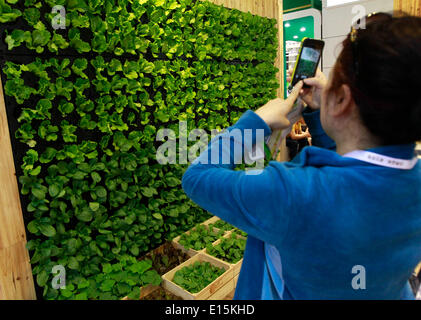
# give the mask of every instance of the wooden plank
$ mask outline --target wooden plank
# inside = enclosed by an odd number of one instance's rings
[[[233,300],[235,295],[235,287],[227,296],[222,299],[224,300]]]
[[[234,285],[236,286],[238,282],[239,276],[240,275],[238,275],[234,277]]]
[[[421,1],[419,0],[394,0],[394,11],[399,12],[403,12],[407,14],[417,16],[421,16]]]
[[[234,279],[228,281],[224,286],[208,298],[207,300],[221,300],[228,296],[235,288],[234,281]]]
[[[26,236],[20,201],[12,150],[2,85],[0,78],[0,183],[2,187],[0,194],[0,300],[11,300],[36,299],[29,254],[26,248]]]

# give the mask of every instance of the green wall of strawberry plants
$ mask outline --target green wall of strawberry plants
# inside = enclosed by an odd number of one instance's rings
[[[0,47],[3,85],[25,220],[30,239],[28,245],[36,281],[46,299],[72,298],[85,289],[83,298],[104,298],[93,289],[87,292],[89,280],[103,279],[110,264],[117,265],[131,257],[138,257],[210,216],[188,200],[181,187],[181,177],[187,165],[159,165],[156,160],[156,133],[161,127],[178,131],[179,121],[188,121],[188,129],[201,128],[208,130],[230,126],[246,109],[254,109],[275,97],[278,86],[274,64],[278,47],[276,21],[229,9],[206,2],[189,0],[0,0]],[[52,267],[58,264],[65,266],[71,292],[51,289]],[[66,10],[66,28],[54,30],[50,22],[58,15],[50,13],[54,5],[63,5]],[[103,287],[111,290],[110,282]]]

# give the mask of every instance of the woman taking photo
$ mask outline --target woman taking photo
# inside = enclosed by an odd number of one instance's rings
[[[415,142],[421,139],[421,99],[418,92],[421,87],[421,18],[409,17],[392,17],[382,13],[368,19],[365,29],[353,30],[343,43],[343,48],[328,82],[320,72],[315,78],[304,80],[312,89],[302,89],[302,81],[297,85],[287,100],[275,99],[256,111],[247,111],[234,126],[214,140],[185,173],[182,183],[186,194],[204,209],[250,234],[234,299],[414,299],[407,280],[421,258],[421,166],[414,157]],[[243,139],[229,134],[232,130],[264,130],[265,136],[269,136],[273,130],[287,128],[289,124],[286,116],[299,96],[309,105],[303,115],[313,139],[313,147],[305,148],[302,153],[291,162],[272,162],[261,172],[234,171],[239,156],[233,146],[244,143]],[[208,162],[212,155],[219,153],[219,161]],[[218,142],[229,138],[228,149]],[[230,163],[223,161],[229,155]]]

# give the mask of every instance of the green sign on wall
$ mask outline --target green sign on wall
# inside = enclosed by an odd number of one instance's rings
[[[286,55],[288,50],[287,49],[286,41],[292,41],[301,42],[304,37],[314,38],[315,33],[314,27],[315,25],[313,16],[305,16],[305,17],[289,20],[284,21],[284,42],[285,40],[284,46],[286,50],[284,50],[284,62],[285,70],[288,71],[287,63],[287,59]],[[285,98],[287,93],[287,89],[289,85],[285,79],[285,86],[284,88]],[[285,76],[286,78],[286,71]]]
[[[284,13],[288,13],[300,10],[306,9],[313,8],[317,9],[321,11],[322,9],[322,1],[320,0],[284,0],[283,3],[283,11]]]

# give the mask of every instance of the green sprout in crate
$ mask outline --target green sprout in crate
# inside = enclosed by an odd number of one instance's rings
[[[189,234],[185,234],[181,235],[179,242],[184,248],[189,249],[200,250],[205,248],[209,244],[211,244],[220,238],[224,235],[224,231],[220,230],[214,229],[216,228],[199,225],[191,230]]]
[[[198,293],[206,287],[225,272],[224,268],[219,268],[212,265],[208,262],[202,262],[196,261],[194,264],[184,267],[176,272],[173,279],[173,282],[191,293]]]
[[[223,231],[229,231],[233,229],[235,227],[230,224],[222,220],[219,220],[214,223],[209,225],[219,229]]]
[[[247,233],[237,228],[234,228],[232,232],[232,233],[246,238],[248,235]]]
[[[234,264],[238,262],[242,259],[244,252],[246,244],[246,239],[241,238],[234,234],[230,234],[232,235],[228,238],[221,239],[220,243],[214,246],[208,245],[206,251],[208,254],[232,264]]]

